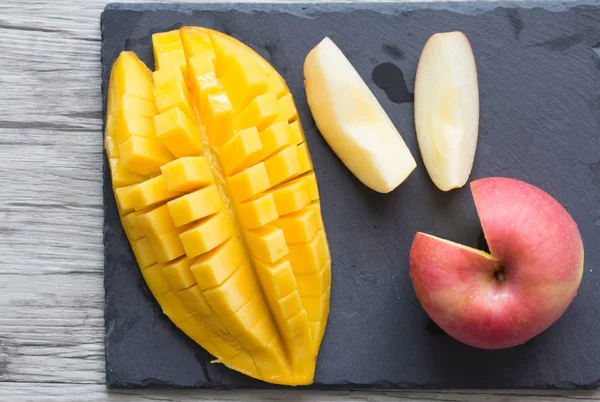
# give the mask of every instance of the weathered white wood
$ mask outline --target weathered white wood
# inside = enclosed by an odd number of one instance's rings
[[[378,393],[356,392],[230,392],[133,390],[106,392],[104,385],[104,346],[102,248],[100,56],[99,16],[106,0],[5,1],[0,1],[0,401],[130,401],[134,400],[185,401],[257,401],[266,399],[276,401],[421,401],[565,401],[572,398],[581,401],[600,401],[600,393],[541,391],[511,392],[392,392]]]
[[[597,402],[596,396],[588,392],[578,392],[572,393],[549,391],[533,393],[529,392],[478,392],[466,391],[451,393],[441,391],[429,392],[396,391],[392,392],[330,392],[308,393],[304,391],[214,391],[188,390],[107,390],[100,384],[82,384],[75,387],[69,384],[5,383],[0,388],[0,400],[9,400],[13,402],[102,402],[106,401],[117,402],[131,401],[196,402],[221,401],[236,402],[275,401],[298,402],[314,401],[325,402],[381,402],[385,401],[404,402],[429,401],[448,402],[564,402],[568,400],[580,402]],[[36,390],[35,394],[30,391]]]

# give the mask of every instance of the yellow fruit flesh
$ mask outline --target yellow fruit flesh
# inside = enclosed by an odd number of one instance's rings
[[[185,26],[179,30],[153,35],[153,44],[157,70],[152,74],[132,52],[123,52],[114,64],[109,84],[105,145],[121,220],[147,285],[168,317],[183,331],[228,367],[267,382],[290,385],[310,384],[313,380],[317,354],[328,317],[331,273],[330,255],[321,218],[317,183],[292,96],[280,75],[268,63],[249,48],[231,37],[208,29]]]

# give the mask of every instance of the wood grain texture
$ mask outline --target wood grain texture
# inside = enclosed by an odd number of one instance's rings
[[[0,2],[0,322],[0,401],[15,401],[199,401],[251,401],[258,400],[287,401],[423,401],[599,401],[600,392],[559,392],[545,391],[505,392],[396,392],[374,393],[276,391],[272,392],[140,391],[106,391],[104,384],[104,350],[101,168],[102,164],[100,76],[100,44],[99,17],[106,1],[95,0],[34,1]]]

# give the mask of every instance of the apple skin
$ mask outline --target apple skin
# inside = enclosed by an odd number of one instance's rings
[[[485,349],[499,349],[520,345],[545,330],[560,318],[576,295],[583,273],[584,250],[582,240],[576,224],[564,207],[550,195],[537,187],[518,180],[505,178],[487,178],[472,182],[471,186],[476,208],[492,255],[422,233],[417,233],[410,252],[410,274],[417,297],[430,318],[449,335],[466,344]],[[503,280],[497,280],[496,273],[501,270],[504,276]]]

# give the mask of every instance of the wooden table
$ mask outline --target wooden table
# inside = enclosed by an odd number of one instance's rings
[[[600,392],[525,391],[521,392],[311,392],[291,390],[287,392],[127,391],[106,391],[104,384],[104,295],[103,286],[101,169],[102,161],[99,16],[105,3],[101,0],[26,1],[2,0],[0,9],[0,401],[125,401],[136,400],[179,401],[216,400],[239,401],[268,399],[274,401],[380,401],[387,400],[410,401],[434,400],[439,401],[600,401]]]

